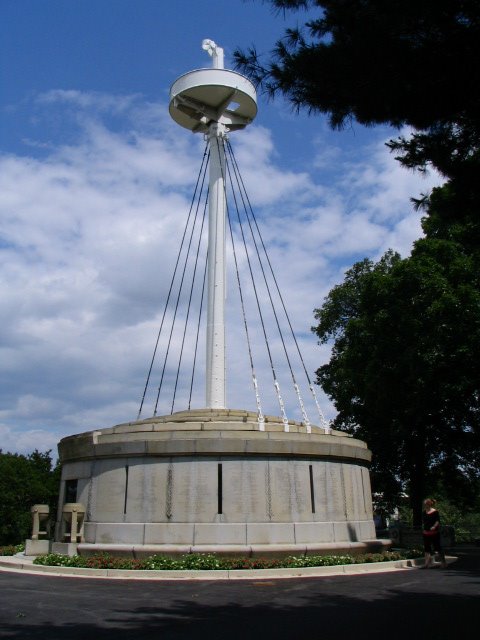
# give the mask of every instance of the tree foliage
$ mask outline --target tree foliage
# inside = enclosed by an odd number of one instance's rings
[[[372,466],[374,489],[381,491],[394,502],[402,490],[407,490],[418,523],[422,497],[435,486],[442,483],[449,498],[470,500],[469,488],[475,486],[480,468],[480,277],[480,251],[473,254],[458,241],[441,238],[425,238],[417,241],[411,257],[404,259],[390,251],[376,264],[367,259],[354,265],[347,273],[344,281],[330,292],[321,308],[315,311],[318,324],[314,329],[322,343],[334,339],[331,360],[317,370],[317,380],[334,400],[338,413],[334,425],[367,440],[374,454]],[[435,200],[445,196],[445,187],[437,190]]]
[[[476,0],[269,0],[273,7],[284,12],[307,9],[309,18],[303,27],[287,28],[266,61],[253,48],[235,51],[236,66],[271,95],[282,94],[298,109],[305,108],[310,112],[327,114],[333,128],[340,128],[351,119],[368,126],[384,123],[397,127],[408,125],[422,133],[408,141],[401,139],[396,142],[396,150],[407,156],[406,163],[417,167],[430,161],[446,175],[450,176],[451,165],[478,154],[480,107],[480,85],[477,81],[474,61],[480,59],[480,3]]]
[[[246,52],[237,50],[235,54],[236,64],[271,93],[282,93],[298,107],[329,114],[333,126],[341,126],[348,118],[355,118],[358,122],[369,125],[387,122],[395,126],[410,125],[418,129],[424,129],[436,123],[455,122],[470,114],[478,118],[480,91],[473,65],[480,56],[480,7],[477,0],[271,0],[270,4],[279,9],[290,10],[309,9],[319,15],[310,18],[304,26],[287,29],[264,64],[254,47]]]
[[[34,504],[49,504],[53,520],[56,512],[60,480],[60,468],[58,464],[54,467],[50,451],[43,453],[36,450],[32,453],[27,455],[4,453],[0,450],[0,544],[16,544],[25,540],[31,532],[31,524],[32,520],[30,510]]]

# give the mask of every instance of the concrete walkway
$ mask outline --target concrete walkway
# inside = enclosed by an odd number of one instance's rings
[[[51,575],[103,579],[168,580],[224,580],[288,578],[332,576],[387,572],[412,569],[423,565],[423,559],[401,560],[386,562],[320,567],[290,568],[251,570],[166,570],[158,571],[78,568],[74,567],[53,567],[33,564],[33,557],[28,557],[21,554],[14,556],[0,556],[0,571],[20,572],[41,575]],[[449,556],[447,560],[448,565],[455,561],[457,557]]]

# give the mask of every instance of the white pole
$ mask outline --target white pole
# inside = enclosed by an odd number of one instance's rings
[[[225,381],[225,219],[226,207],[224,181],[225,165],[224,138],[226,134],[225,126],[220,123],[212,123],[209,128],[208,136],[210,148],[209,199],[208,272],[207,344],[206,363],[206,404],[208,408],[226,408]]]
[[[208,248],[208,291],[206,363],[206,404],[208,408],[226,408],[225,377],[226,368],[225,363],[225,218],[226,208],[224,179],[225,171],[225,162],[224,141],[226,134],[226,128],[222,123],[214,122],[209,126],[208,135],[210,151],[209,190],[209,225]],[[223,49],[211,40],[203,40],[202,46],[212,58],[212,68],[224,69]]]

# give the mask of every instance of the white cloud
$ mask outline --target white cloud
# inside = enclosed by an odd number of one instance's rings
[[[165,105],[153,105],[136,96],[113,96],[72,91],[53,91],[41,96],[38,103],[45,110],[55,109],[58,119],[66,107],[75,117],[75,141],[52,143],[24,157],[6,154],[0,157],[0,208],[2,265],[0,283],[0,371],[1,379],[0,411],[2,448],[20,451],[51,448],[64,435],[135,419],[204,145],[202,138],[177,129],[167,118]],[[271,131],[255,126],[232,136],[232,144],[294,327],[298,333],[309,375],[328,358],[328,346],[318,347],[309,329],[314,322],[312,309],[319,306],[333,284],[342,278],[341,270],[367,254],[376,257],[390,246],[406,254],[420,231],[418,214],[414,213],[407,198],[423,190],[419,178],[399,168],[383,146],[376,145],[355,163],[350,156],[342,164],[342,150],[334,149],[339,172],[327,176],[300,171],[277,156]],[[230,355],[229,406],[255,408],[233,271],[228,284]],[[255,364],[265,397],[264,411],[278,414],[278,406],[271,394],[271,374],[257,319],[251,331],[255,355],[263,354]],[[263,286],[259,286],[271,343],[282,349],[273,332],[274,322]],[[183,408],[188,400],[189,377],[181,373],[176,409]],[[287,389],[289,376],[283,365],[279,367],[282,389],[290,405],[295,400]],[[144,416],[151,413],[162,365],[154,369],[154,386]],[[170,360],[165,371],[165,385],[173,385],[176,373]],[[253,318],[253,288],[246,286],[249,318]],[[178,356],[182,329],[173,336],[172,355]],[[193,406],[203,406],[202,384],[194,395]],[[245,256],[238,251],[242,279],[248,271]],[[184,353],[185,365],[194,358],[191,343]],[[331,416],[333,408],[319,390],[326,413]],[[170,405],[161,401],[159,413],[168,412]],[[325,163],[325,157],[312,161],[312,168]],[[197,357],[203,365],[203,338]],[[165,350],[167,338],[162,338],[159,353]],[[108,117],[113,113],[117,117],[115,127]],[[184,317],[184,307],[181,303],[178,317]],[[299,417],[298,410],[291,408],[289,414]],[[174,312],[172,303],[165,327]]]
[[[58,89],[48,91],[37,96],[37,103],[48,105],[59,103],[67,104],[77,108],[85,109],[92,108],[102,111],[106,111],[116,113],[123,112],[131,108],[132,106],[140,96],[138,95],[111,95],[101,92],[84,92],[76,90],[71,90]]]
[[[311,177],[307,173],[293,170],[280,169],[274,162],[276,155],[271,132],[263,127],[252,127],[232,136],[232,143],[237,161],[240,166],[244,182],[247,186],[249,199],[255,206],[278,205],[294,198],[299,205],[310,197],[319,195],[322,189],[312,181]]]
[[[4,453],[9,452],[27,454],[31,453],[36,449],[43,452],[50,450],[52,451],[52,457],[55,458],[57,454],[57,442],[62,433],[49,430],[36,429],[32,429],[24,431],[0,423],[0,435],[1,449]]]

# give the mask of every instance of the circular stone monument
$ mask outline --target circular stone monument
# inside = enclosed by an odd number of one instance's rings
[[[168,416],[151,418],[67,437],[58,444],[63,469],[60,501],[63,505],[66,488],[76,484],[76,501],[85,505],[84,541],[77,546],[82,555],[101,551],[138,556],[162,553],[214,552],[225,555],[282,555],[377,550],[386,543],[375,539],[368,467],[371,455],[365,443],[340,432],[311,427],[311,433],[299,422],[290,422],[288,433],[281,418],[266,416],[260,431],[256,414],[247,411],[203,409],[179,412]]]
[[[304,423],[288,421],[275,377],[282,418],[263,416],[256,390],[258,413],[226,409],[225,349],[226,169],[225,142],[229,131],[241,130],[251,123],[257,112],[255,88],[246,77],[223,68],[223,49],[210,40],[204,40],[202,46],[212,58],[213,68],[195,70],[180,77],[171,87],[169,108],[172,118],[185,129],[205,134],[209,145],[209,210],[206,345],[206,409],[182,412],[128,423],[65,438],[59,443],[62,477],[56,541],[69,540],[74,534],[66,529],[63,504],[78,503],[85,508],[83,526],[74,538],[82,540],[66,550],[87,554],[101,551],[138,556],[157,553],[213,552],[238,555],[282,555],[377,549],[387,542],[375,540],[368,466],[371,456],[366,444],[338,431],[311,426],[301,401]]]

